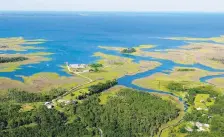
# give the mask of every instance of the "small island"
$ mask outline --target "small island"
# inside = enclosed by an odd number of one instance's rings
[[[126,54],[131,53],[137,52],[136,51],[136,49],[134,48],[126,48],[128,49],[124,49],[120,52],[123,53],[128,53]]]
[[[0,38],[0,51],[2,51],[2,53],[0,56],[0,72],[12,72],[18,70],[16,69],[20,69],[20,66],[25,65],[32,64],[36,64],[44,61],[48,61],[52,59],[45,57],[51,55],[52,53],[40,51],[45,49],[42,47],[37,46],[37,44],[41,44],[45,42],[46,41],[41,39],[29,40],[25,40],[24,38],[20,37],[13,37],[11,38]],[[8,54],[7,50],[8,51],[12,51],[17,53]],[[33,52],[36,50],[38,50],[38,52]],[[26,53],[23,52],[26,51]]]
[[[29,59],[26,57],[0,57],[0,63],[4,63],[13,62],[17,62],[27,60]]]

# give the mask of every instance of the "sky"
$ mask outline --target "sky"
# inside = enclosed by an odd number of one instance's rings
[[[140,11],[138,12],[145,11],[152,11],[156,12],[165,11],[169,11],[173,12],[177,11],[202,12],[224,12],[224,0],[0,0],[0,10],[3,11],[128,11]]]

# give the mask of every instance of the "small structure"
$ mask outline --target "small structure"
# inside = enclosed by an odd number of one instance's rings
[[[76,104],[77,104],[77,101],[73,100],[65,100],[62,99],[58,100],[58,103],[62,103],[63,105]]]
[[[196,122],[195,124],[198,129],[196,130],[199,131],[204,131],[206,129],[203,128],[203,124],[199,122]]]
[[[9,46],[5,45],[0,44],[0,48],[9,48],[7,47]]]
[[[205,103],[205,101],[204,100],[200,100],[201,103]]]
[[[83,69],[87,67],[89,65],[83,64],[69,64],[69,67],[75,69]]]
[[[198,107],[199,108],[195,108],[198,110],[202,110],[202,108]]]
[[[203,124],[199,122],[195,122],[197,123],[195,124],[198,128],[203,126]]]
[[[193,129],[190,127],[185,127],[185,129],[189,132],[193,132]]]
[[[208,117],[209,119],[213,117],[214,116],[208,115]]]
[[[45,102],[44,106],[45,105],[48,109],[50,109],[54,108],[54,106],[52,102]]]
[[[209,124],[205,124],[198,122],[196,122],[195,125],[198,129],[196,130],[199,131],[208,131],[209,129]]]
[[[209,124],[205,124],[203,125],[207,128],[209,128]]]

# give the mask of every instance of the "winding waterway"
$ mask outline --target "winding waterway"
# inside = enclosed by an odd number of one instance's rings
[[[121,85],[139,90],[150,92],[152,92],[164,94],[168,94],[179,98],[180,101],[184,103],[185,111],[187,110],[187,105],[181,97],[177,96],[172,93],[169,92],[156,90],[144,88],[136,85],[132,83],[134,80],[146,77],[154,74],[160,72],[168,74],[171,73],[172,69],[175,67],[191,67],[209,71],[214,72],[224,72],[224,69],[216,69],[200,64],[184,65],[186,64],[179,64],[169,60],[153,58],[149,57],[143,57],[130,55],[126,55],[120,54],[116,52],[109,52],[112,53],[114,55],[127,57],[133,59],[137,62],[141,60],[154,61],[160,62],[162,64],[158,67],[154,68],[154,69],[132,75],[125,75],[125,76],[118,79],[118,83]],[[210,79],[220,77],[224,77],[224,74],[220,74],[222,75],[216,75],[208,76],[200,78],[200,81],[206,83],[207,83],[206,81]]]
[[[46,62],[42,62],[38,64],[25,65],[13,72],[1,72],[0,77],[6,77],[17,80],[23,81],[22,77],[17,77],[17,75],[30,76],[37,73],[44,72],[55,72],[62,76],[70,76],[59,67],[66,62],[73,63],[83,63],[88,64],[97,60],[99,58],[91,56],[96,52],[103,52],[103,53],[132,58],[136,62],[142,60],[153,61],[157,61],[161,63],[161,65],[155,69],[129,76],[127,75],[119,79],[118,80],[119,84],[129,87],[150,92],[155,92],[173,95],[172,93],[143,88],[136,85],[132,84],[133,80],[149,76],[159,72],[168,73],[175,67],[193,67],[213,72],[224,72],[224,70],[215,69],[199,64],[188,65],[178,64],[173,61],[153,58],[128,55],[123,55],[117,52],[109,51],[97,48],[100,45],[116,46],[125,47],[131,47],[143,44],[151,44],[156,45],[155,49],[145,49],[151,51],[164,49],[177,48],[182,45],[187,44],[183,41],[177,41],[162,39],[164,37],[212,37],[222,35],[224,34],[224,21],[223,14],[169,13],[89,13],[85,13],[86,16],[81,16],[81,13],[71,12],[59,12],[55,13],[49,12],[2,12],[0,15],[0,38],[11,37],[22,37],[26,39],[44,39],[48,42],[37,45],[46,49],[39,51],[41,52],[51,52],[55,54],[49,56],[53,60]],[[211,78],[224,77],[223,75],[218,75],[214,76],[207,76],[200,79],[201,82],[205,82]],[[13,51],[1,51],[0,54],[13,54]],[[30,50],[25,52],[15,52],[18,53],[32,53],[38,51]],[[184,100],[179,97],[180,102]]]

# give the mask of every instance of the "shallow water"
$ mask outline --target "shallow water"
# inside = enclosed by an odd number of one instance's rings
[[[185,42],[160,39],[162,37],[178,37],[182,36],[191,37],[207,37],[218,36],[224,34],[224,14],[186,13],[107,13],[102,13],[98,12],[92,13],[87,12],[83,13],[77,12],[0,12],[0,37],[18,37],[22,36],[26,39],[44,39],[49,40],[43,44],[39,44],[39,46],[47,48],[46,50],[39,50],[41,51],[52,52],[56,54],[50,56],[54,59],[52,61],[31,65],[33,68],[23,66],[22,70],[18,70],[14,73],[0,73],[0,76],[5,76],[16,79],[15,74],[20,75],[32,75],[32,74],[44,71],[49,72],[56,72],[62,75],[67,75],[63,72],[62,72],[59,66],[63,64],[67,61],[71,63],[89,63],[94,61],[98,58],[92,56],[93,52],[104,51],[98,48],[99,45],[112,46],[119,46],[130,47],[142,44],[153,44],[157,45],[156,49],[163,49],[174,48],[185,44]],[[35,52],[31,50],[27,52]]]
[[[108,51],[97,47],[100,46],[117,46],[130,47],[142,44],[152,44],[156,45],[156,49],[147,49],[150,50],[177,48],[187,43],[183,41],[177,41],[162,39],[164,37],[212,37],[222,35],[224,34],[224,14],[192,13],[108,13],[102,13],[98,12],[92,13],[87,12],[83,13],[79,12],[0,12],[0,37],[23,37],[26,39],[44,39],[48,41],[43,44],[38,44],[38,46],[46,48],[45,50],[37,50],[39,51],[56,53],[50,56],[53,60],[36,64],[22,66],[20,70],[13,72],[0,73],[0,76],[7,77],[18,80],[23,80],[15,75],[20,75],[29,76],[39,72],[55,72],[61,75],[70,76],[59,67],[66,62],[73,63],[90,63],[95,61],[100,58],[92,56],[94,52],[100,52],[132,58],[137,62],[140,60],[147,60],[158,61],[162,63],[161,67],[131,76],[125,76],[119,79],[119,84],[134,88],[151,92],[153,90],[144,89],[131,84],[132,80],[148,76],[158,72],[162,72],[166,70],[171,70],[177,66],[194,67],[214,72],[223,71],[204,66],[200,64],[186,65],[177,64],[171,61],[151,58],[139,57],[128,55],[122,55],[113,51]],[[200,79],[204,82],[209,79],[217,76],[210,76]],[[1,51],[0,54],[9,53],[16,53],[13,51]],[[35,50],[30,50],[22,53],[30,53],[35,52]]]

